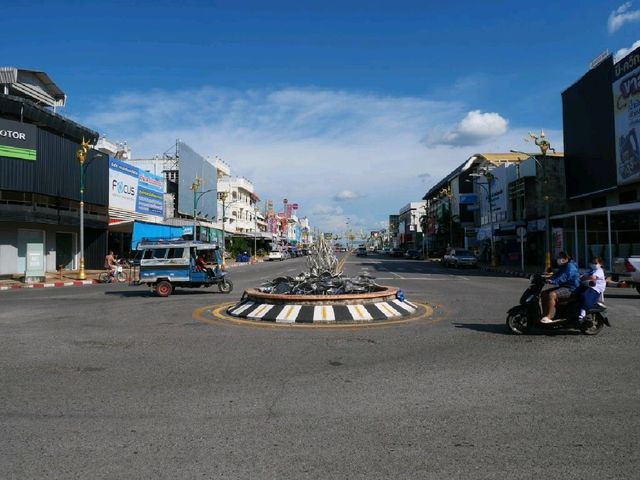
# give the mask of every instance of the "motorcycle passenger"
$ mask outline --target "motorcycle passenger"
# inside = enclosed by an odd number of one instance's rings
[[[603,293],[606,287],[606,282],[604,272],[602,268],[603,261],[602,258],[596,256],[592,258],[589,271],[579,278],[583,283],[579,290],[581,298],[581,309],[577,321],[582,322],[586,316],[586,312],[596,303]]]
[[[567,299],[577,290],[580,285],[580,277],[577,266],[568,254],[564,252],[560,252],[557,259],[558,270],[547,282],[559,287],[548,290],[542,293],[542,305],[545,313],[540,323],[552,323],[556,308],[557,303],[559,299]]]

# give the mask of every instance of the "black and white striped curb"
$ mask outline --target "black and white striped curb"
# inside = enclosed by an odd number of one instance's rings
[[[227,313],[235,317],[279,323],[323,323],[346,322],[371,322],[385,320],[397,319],[417,313],[419,306],[406,300],[402,301],[396,300],[364,304],[350,305],[310,305],[290,304],[278,305],[255,302],[250,300],[244,301],[228,309]]]

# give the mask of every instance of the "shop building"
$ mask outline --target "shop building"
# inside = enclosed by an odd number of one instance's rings
[[[572,253],[580,265],[587,265],[592,255],[604,257],[606,267],[610,270],[616,258],[640,254],[640,47],[615,63],[611,55],[592,67],[584,76],[562,93],[564,144],[568,213],[552,216],[552,225],[558,232],[557,247]]]
[[[80,167],[76,155],[83,139],[93,145],[98,139],[98,133],[56,113],[56,109],[64,106],[66,95],[44,72],[11,68],[0,68],[0,275],[38,278],[61,267],[68,270],[78,270],[80,261],[79,234],[80,192]],[[84,228],[86,268],[101,268],[107,248],[108,170],[108,156],[92,149],[87,156],[84,195]]]

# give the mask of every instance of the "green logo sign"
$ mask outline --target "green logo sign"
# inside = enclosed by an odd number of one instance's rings
[[[37,128],[33,125],[0,118],[0,157],[14,158],[31,161],[37,160]]]

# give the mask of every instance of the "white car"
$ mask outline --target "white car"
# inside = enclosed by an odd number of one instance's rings
[[[274,250],[269,253],[268,260],[271,261],[276,261],[276,260],[280,261],[284,260],[285,256],[284,255],[281,251],[277,250]]]
[[[624,281],[632,286],[635,286],[636,290],[640,293],[640,256],[634,255],[627,258],[618,258],[614,259],[613,269],[613,273],[616,274],[620,281]]]

